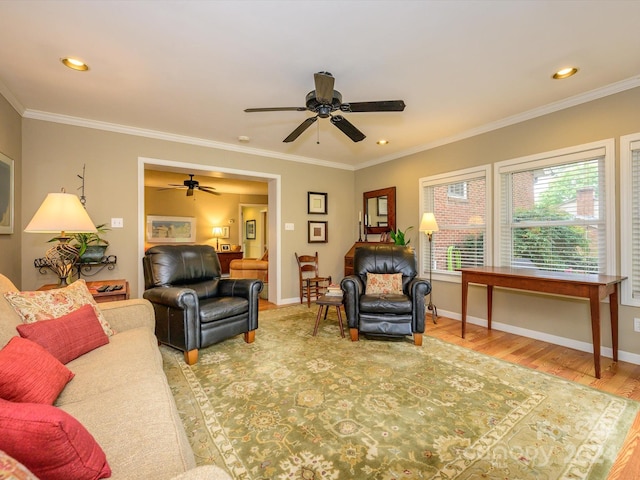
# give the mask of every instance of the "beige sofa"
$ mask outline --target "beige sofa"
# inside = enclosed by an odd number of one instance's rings
[[[100,304],[100,308],[110,325],[117,333],[110,337],[109,343],[79,357],[66,365],[75,375],[56,400],[55,405],[76,418],[94,437],[105,453],[112,472],[111,479],[164,479],[197,480],[231,479],[226,472],[214,466],[197,467],[162,367],[162,360],[154,333],[154,311],[147,300],[127,300]],[[17,289],[6,277],[0,275],[0,349],[17,333],[15,328],[21,320],[2,294]]]

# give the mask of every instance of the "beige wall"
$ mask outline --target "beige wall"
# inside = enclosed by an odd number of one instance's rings
[[[202,166],[213,170],[217,167],[281,176],[280,211],[279,224],[272,223],[269,229],[280,237],[281,257],[271,246],[269,258],[280,265],[281,303],[298,298],[298,278],[294,252],[319,251],[322,271],[337,278],[342,278],[344,254],[357,238],[357,217],[354,206],[354,172],[204,147],[30,119],[23,119],[23,169],[29,173],[28,190],[23,196],[22,211],[19,219],[24,227],[48,193],[66,186],[67,192],[74,192],[80,183],[76,175],[82,172],[82,165],[86,164],[86,186],[87,210],[94,222],[99,223],[116,216],[124,219],[124,228],[108,231],[110,253],[118,256],[118,263],[114,271],[103,271],[97,278],[125,278],[130,281],[134,296],[137,291],[140,264],[138,226],[144,221],[138,213],[139,190],[138,166],[140,157]],[[43,255],[49,235],[25,234],[22,238],[22,285],[25,290],[56,281],[53,275],[40,275],[33,266],[33,259]],[[329,222],[329,244],[308,244],[306,226],[309,219],[321,219],[307,214],[307,191],[328,192],[329,214],[320,218]],[[294,223],[294,231],[284,231],[284,223]],[[16,247],[12,254],[20,257]]]
[[[14,192],[15,205],[14,212],[14,234],[0,234],[0,272],[9,278],[19,288],[22,282],[20,257],[21,253],[22,230],[20,221],[21,213],[22,177],[22,146],[21,117],[9,103],[0,94],[0,151],[14,161],[14,177],[15,181]]]
[[[218,196],[211,195],[207,193],[197,192],[191,197],[187,197],[184,189],[162,190],[152,187],[145,187],[145,217],[149,215],[194,217],[196,221],[196,242],[200,244],[208,244],[216,247],[216,241],[212,236],[212,230],[213,226],[229,227],[229,239],[219,239],[219,244],[242,244],[239,228],[240,223],[239,216],[239,207],[240,203],[257,204],[267,204],[268,197],[264,195],[244,195],[224,193]],[[103,222],[99,218],[98,223]],[[231,219],[233,223],[229,223]]]
[[[619,136],[640,131],[640,87],[604,98],[487,133],[419,153],[391,162],[357,171],[355,189],[357,193],[355,208],[360,208],[362,192],[390,186],[397,186],[397,226],[402,229],[413,224],[412,243],[419,247],[417,228],[419,222],[419,191],[418,180],[423,177],[548,151],[614,137],[619,148]],[[523,292],[509,292],[501,289],[494,292],[493,321],[542,332],[583,342],[591,342],[590,316],[587,302],[576,299],[566,299]],[[633,317],[640,317],[640,309],[621,306],[619,318],[620,350],[640,355],[640,333],[633,332]],[[440,311],[459,315],[461,310],[461,284],[434,281],[433,300]],[[470,290],[469,315],[486,319],[485,288],[472,286]],[[601,304],[603,345],[611,346],[608,304]],[[616,192],[619,192],[619,150],[616,154]],[[619,198],[617,198],[617,230],[619,239]],[[620,244],[618,239],[617,248],[617,264],[619,269]]]

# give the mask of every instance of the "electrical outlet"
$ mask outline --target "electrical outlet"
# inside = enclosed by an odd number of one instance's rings
[[[634,318],[634,331],[636,332],[640,332],[640,318]]]
[[[123,228],[123,218],[111,218],[111,228]]]

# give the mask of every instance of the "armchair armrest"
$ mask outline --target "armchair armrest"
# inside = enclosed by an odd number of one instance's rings
[[[412,327],[414,332],[424,333],[425,329],[425,317],[426,313],[425,298],[431,291],[431,285],[427,280],[416,277],[407,286],[407,293],[413,302]]]
[[[341,282],[341,287],[344,293],[343,300],[344,307],[347,318],[349,328],[358,328],[359,303],[359,299],[365,290],[365,286],[359,276],[355,275],[351,275],[344,278]]]
[[[255,296],[256,301],[263,288],[263,281],[256,279],[228,278],[223,278],[219,280],[218,292],[217,296],[226,297],[242,297],[251,301]]]
[[[156,287],[147,290],[143,293],[143,297],[151,302],[151,303],[179,309],[198,308],[198,298],[195,291],[193,289],[182,287]]]

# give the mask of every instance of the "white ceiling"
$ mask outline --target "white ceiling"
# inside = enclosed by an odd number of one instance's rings
[[[331,164],[345,168],[359,168],[618,91],[640,85],[639,1],[404,1],[400,0],[358,1],[113,1],[0,0],[0,92],[27,118],[41,118],[150,135],[159,135],[235,150],[244,150],[307,162]],[[355,144],[325,119],[321,119],[290,145],[282,142],[311,112],[244,113],[247,107],[304,106],[305,95],[314,88],[313,72],[330,71],[336,78],[335,87],[347,102],[402,99],[408,105],[403,113],[348,113],[344,115],[368,137]],[[89,63],[90,71],[82,73],[65,68],[59,58],[74,55]],[[550,79],[554,70],[573,64],[581,69],[575,77],[560,81]],[[391,141],[386,147],[375,145],[381,137]],[[240,135],[251,137],[247,144],[237,141]]]

